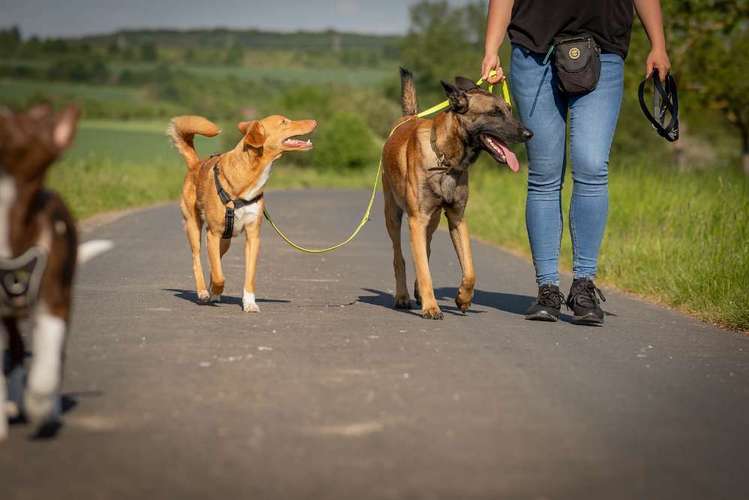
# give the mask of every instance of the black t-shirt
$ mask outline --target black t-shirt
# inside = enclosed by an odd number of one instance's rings
[[[508,35],[511,41],[537,53],[546,53],[557,35],[574,35],[586,32],[593,36],[604,52],[613,52],[625,58],[628,50],[633,19],[633,0],[515,0],[510,24],[508,28]]]

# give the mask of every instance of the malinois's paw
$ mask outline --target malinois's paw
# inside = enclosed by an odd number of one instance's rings
[[[421,314],[422,318],[426,319],[439,320],[443,320],[443,314],[439,308],[440,307],[434,306],[436,307],[422,309]]]
[[[205,304],[209,303],[209,294],[207,290],[199,290],[197,293],[197,297],[198,303]]]
[[[211,294],[209,300],[210,303],[217,303],[221,302],[221,294]]]
[[[462,313],[466,313],[470,307],[472,302],[473,294],[471,291],[470,293],[461,288],[460,288],[457,295],[456,294],[455,303]]]
[[[411,309],[411,304],[410,297],[406,294],[407,295],[396,296],[394,300],[394,309]]]

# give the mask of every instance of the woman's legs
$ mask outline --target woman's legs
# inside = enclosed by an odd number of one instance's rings
[[[542,64],[543,56],[530,53],[522,48],[514,46],[512,51],[511,86],[521,121],[535,134],[527,144],[529,162],[528,191],[526,206],[526,222],[536,273],[536,280],[539,285],[551,284],[559,285],[558,262],[562,230],[561,190],[564,176],[567,100],[558,91],[552,77],[551,63]]]
[[[573,247],[573,272],[575,278],[595,278],[598,255],[606,224],[608,209],[608,158],[617,122],[623,93],[623,59],[618,55],[606,53],[601,55],[602,66],[600,79],[595,90],[590,93],[569,99],[570,129],[570,152],[574,185],[569,216],[570,230]]]

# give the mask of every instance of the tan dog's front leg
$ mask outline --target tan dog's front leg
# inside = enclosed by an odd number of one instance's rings
[[[469,234],[466,221],[463,219],[462,214],[456,214],[448,211],[447,215],[450,235],[462,269],[462,279],[461,284],[455,299],[455,303],[461,311],[465,313],[469,308],[472,301],[476,279],[475,274],[472,257],[472,253]]]
[[[409,221],[411,244],[411,249],[415,267],[421,300],[422,309],[421,312],[423,318],[428,319],[443,319],[443,314],[437,304],[434,293],[429,267],[427,249],[427,236],[426,232],[429,218],[419,215],[413,217],[409,217]]]
[[[227,244],[223,243],[221,236],[215,234],[209,230],[206,238],[207,248],[210,266],[211,283],[210,292],[210,302],[220,302],[224,288],[225,280],[221,264],[222,246]],[[223,247],[225,252],[228,246]]]
[[[261,311],[256,303],[255,291],[256,289],[256,279],[257,263],[260,247],[260,230],[262,219],[259,217],[255,223],[245,228],[246,237],[245,248],[245,259],[246,271],[242,302],[244,311],[256,313]]]

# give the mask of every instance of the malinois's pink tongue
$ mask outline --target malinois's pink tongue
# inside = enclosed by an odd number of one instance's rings
[[[506,162],[508,166],[512,171],[516,173],[520,171],[520,166],[519,161],[514,153],[505,145],[500,143],[499,145],[505,157]]]

